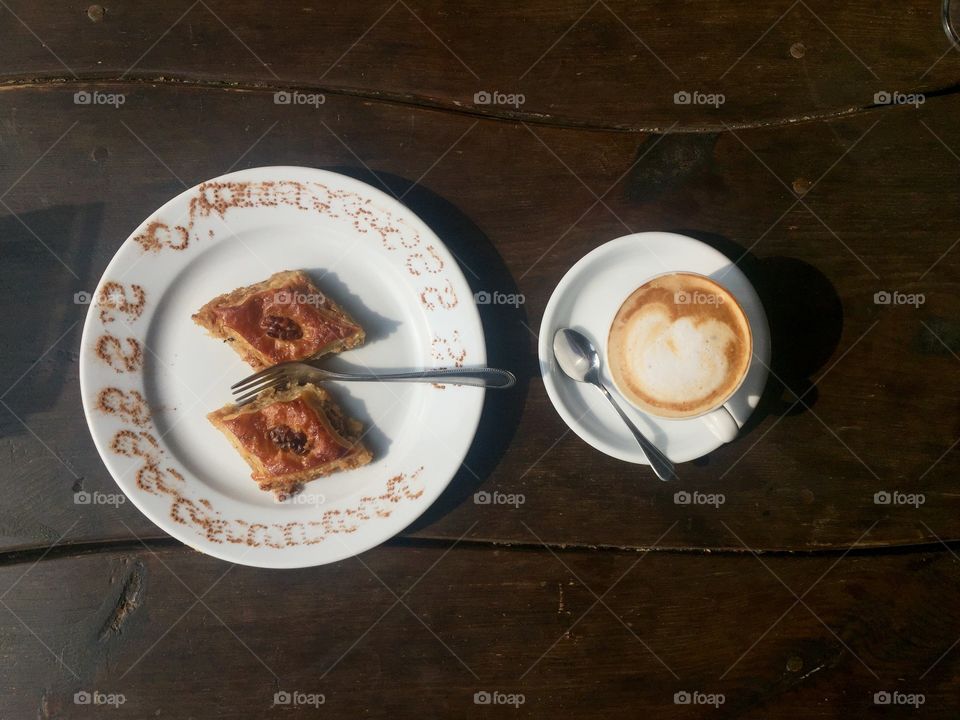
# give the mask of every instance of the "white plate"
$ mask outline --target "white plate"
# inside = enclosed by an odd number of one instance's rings
[[[302,269],[366,328],[368,343],[331,360],[331,367],[356,370],[485,365],[486,355],[481,322],[468,285],[450,253],[430,229],[405,206],[365,183],[332,172],[296,167],[268,167],[241,171],[208,181],[177,196],[153,214],[123,244],[104,272],[87,316],[81,344],[80,373],[82,397],[90,432],[107,468],[127,497],[159,527],[195,549],[232,562],[265,567],[300,567],[332,562],[365,551],[399,532],[431,506],[458,470],[476,432],[484,396],[483,389],[417,384],[355,383],[330,387],[346,411],[363,422],[375,461],[368,466],[309,483],[302,495],[283,504],[258,489],[245,462],[204,416],[230,401],[229,385],[253,372],[225,343],[217,342],[191,321],[191,314],[211,298],[283,270]]]
[[[629,462],[647,464],[635,439],[605,398],[593,387],[569,380],[557,365],[551,348],[556,329],[570,327],[584,332],[603,352],[609,328],[618,309],[630,293],[650,278],[667,272],[690,271],[711,277],[732,293],[744,310],[751,324],[754,358],[739,391],[725,404],[741,427],[758,403],[767,379],[771,347],[766,315],[757,293],[744,274],[726,256],[704,243],[682,235],[662,232],[645,232],[622,237],[598,247],[575,264],[561,280],[550,299],[544,314],[539,335],[539,361],[546,389],[553,404],[568,426],[590,445],[611,456]],[[604,382],[639,428],[674,462],[690,461],[713,451],[722,443],[699,419],[671,420],[651,418],[635,410],[616,391],[605,363],[601,370]]]

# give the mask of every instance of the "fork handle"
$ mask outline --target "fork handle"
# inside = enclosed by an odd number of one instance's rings
[[[349,382],[422,382],[481,387],[496,389],[504,389],[513,386],[517,380],[510,371],[493,368],[447,368],[409,372],[378,374],[349,374],[324,371],[326,378],[331,380]]]

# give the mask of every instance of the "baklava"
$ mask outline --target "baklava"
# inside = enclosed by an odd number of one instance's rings
[[[285,271],[273,275],[265,281],[229,292],[213,299],[192,316],[193,320],[215,338],[229,342],[245,361],[258,370],[286,361],[305,360],[359,346],[364,342],[365,333],[358,323],[332,300],[319,290],[303,271]]]
[[[337,472],[362,466],[371,462],[372,455],[362,442],[362,424],[358,421],[347,417],[326,390],[310,383],[279,390],[265,390],[253,402],[241,406],[229,405],[208,415],[209,421],[227,437],[251,468],[253,478],[262,490],[273,492],[282,497],[295,493],[307,482]]]

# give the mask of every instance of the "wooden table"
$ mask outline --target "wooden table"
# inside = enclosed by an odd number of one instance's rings
[[[288,715],[352,717],[845,718],[877,713],[956,718],[960,671],[958,436],[960,432],[960,124],[960,57],[942,31],[937,0],[810,0],[467,2],[110,2],[106,6],[5,0],[0,8],[0,238],[2,244],[0,596],[0,717],[252,718]],[[362,556],[325,567],[283,572],[228,565],[173,542],[133,508],[75,504],[76,492],[116,491],[84,426],[77,376],[83,300],[131,229],[173,194],[229,169],[283,164],[331,168],[399,193],[458,255],[473,289],[524,294],[524,306],[482,306],[491,363],[513,369],[522,380],[515,393],[490,396],[469,460],[437,504],[401,536]],[[758,411],[738,440],[680,469],[681,482],[665,487],[645,469],[606,458],[569,432],[546,397],[536,361],[536,333],[550,292],[573,262],[610,238],[650,228],[690,233],[736,259],[764,297],[774,333],[773,375]],[[720,507],[674,504],[679,490],[724,493]],[[479,489],[524,495],[517,508],[474,504]],[[323,96],[313,104],[275,103],[276,92]]]

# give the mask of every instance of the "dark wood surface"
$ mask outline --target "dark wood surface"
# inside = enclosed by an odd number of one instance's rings
[[[874,691],[924,692],[926,715],[955,716],[956,559],[960,341],[958,286],[960,52],[949,49],[936,2],[743,2],[461,4],[418,3],[122,3],[100,6],[14,2],[0,6],[0,284],[5,313],[0,326],[0,493],[0,645],[5,663],[1,717],[92,717],[107,710],[74,704],[76,691],[122,692],[128,698],[117,717],[260,717],[280,689],[326,694],[323,712],[337,716],[478,716],[514,710],[474,706],[471,695],[484,689],[525,694],[524,716],[625,717],[644,707],[659,716],[836,717],[869,713]],[[400,194],[458,255],[473,289],[524,294],[520,309],[482,308],[491,362],[514,370],[522,381],[515,393],[490,397],[467,464],[438,502],[398,540],[339,565],[289,573],[232,568],[204,602],[171,625],[230,566],[177,546],[132,507],[77,506],[75,491],[115,489],[88,435],[80,406],[77,361],[84,312],[73,294],[92,290],[114,252],[142,219],[183,188],[232,169],[281,163],[335,169]],[[739,439],[681,470],[676,486],[658,485],[646,470],[607,458],[569,432],[545,395],[536,360],[536,334],[550,292],[569,267],[591,249],[619,235],[653,228],[690,233],[738,260],[765,300],[774,335],[773,375],[760,408]],[[718,509],[675,505],[677,490],[722,492],[727,501]],[[478,489],[524,494],[525,504],[508,509],[473,504]],[[674,691],[723,692],[721,709],[674,705]],[[277,105],[275,91],[323,92],[320,107]],[[75,105],[74,92],[122,93],[122,107]],[[674,104],[675,92],[723,93],[720,107]],[[882,491],[924,494],[921,507],[874,504]],[[523,93],[517,107],[475,104],[475,92]],[[876,304],[880,291],[923,294],[920,307]],[[874,94],[924,92],[920,106],[876,104]],[[644,560],[581,623],[578,616],[641,556]],[[765,632],[798,596],[837,560],[837,566],[769,634]],[[368,626],[441,557],[407,599],[361,638]],[[525,677],[522,672],[560,636],[556,647]],[[359,637],[355,650],[325,676],[326,669]]]
[[[960,564],[951,553],[912,552],[879,556],[833,554],[800,558],[579,551],[402,545],[384,548],[329,566],[286,573],[233,566],[175,547],[129,548],[43,560],[5,597],[0,629],[4,638],[4,717],[154,717],[270,717],[275,692],[324,695],[323,716],[386,718],[404,716],[455,717],[513,716],[514,708],[476,706],[475,692],[524,695],[520,717],[636,717],[640,707],[657,717],[828,718],[869,716],[875,692],[924,694],[923,714],[950,718],[956,702],[955,654],[941,657],[960,633],[957,614],[943,611],[943,600],[960,592]],[[84,689],[125,696],[120,709],[76,706],[73,694]],[[683,691],[724,696],[720,707],[675,705],[674,694]],[[13,565],[0,571],[4,588],[17,580],[25,568]],[[298,716],[320,716],[312,706],[297,707]]]
[[[602,0],[545,3],[398,1],[349,4],[214,2],[139,3],[126,0],[110,4],[97,22],[88,18],[82,5],[56,8],[24,0],[6,2],[24,24],[10,22],[0,52],[8,82],[120,78],[215,85],[313,88],[484,115],[495,114],[557,124],[629,129],[722,128],[722,124],[787,124],[801,119],[853,113],[873,104],[876,91],[947,91],[956,84],[960,61],[940,27],[940,3],[914,0],[878,5],[867,0],[838,3],[827,0],[709,0],[705,2]],[[672,97],[682,91],[724,94],[726,101],[719,110],[706,106],[676,107]],[[474,106],[474,94],[482,90],[525,95],[520,107]]]

